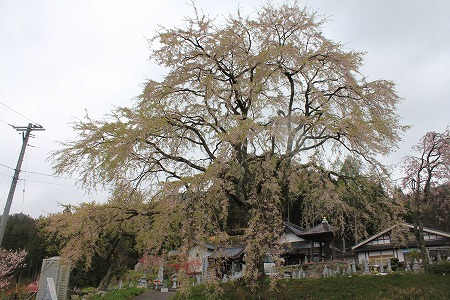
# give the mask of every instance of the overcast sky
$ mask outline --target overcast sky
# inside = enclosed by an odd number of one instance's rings
[[[46,130],[34,132],[35,138],[30,140],[10,213],[21,212],[36,217],[61,210],[57,203],[72,204],[93,200],[104,201],[108,195],[103,192],[89,196],[75,186],[75,180],[50,177],[53,172],[47,158],[50,151],[58,149],[57,141],[67,141],[76,137],[69,124],[72,120],[83,118],[86,109],[94,119],[101,118],[116,106],[130,105],[132,99],[140,93],[146,78],[161,79],[161,70],[149,61],[148,38],[153,36],[159,25],[170,27],[180,24],[184,16],[192,14],[191,2],[187,0],[133,0],[129,1],[99,0],[0,0],[0,215],[3,211],[22,142],[21,137],[9,124],[25,127],[29,122],[41,124]],[[414,126],[406,134],[396,153],[384,160],[386,164],[395,165],[401,160],[427,131],[443,131],[449,123],[450,103],[450,0],[382,0],[372,1],[350,0],[309,0],[307,6],[330,19],[323,29],[327,38],[344,43],[347,48],[367,52],[363,72],[371,81],[382,78],[396,81],[398,94],[404,99],[398,110],[404,123]],[[219,16],[235,12],[237,7],[247,13],[254,11],[262,2],[245,0],[197,0],[195,6],[209,16]]]

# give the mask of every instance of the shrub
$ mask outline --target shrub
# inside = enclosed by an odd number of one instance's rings
[[[146,290],[142,288],[132,287],[127,287],[127,288],[112,290],[114,291],[110,291],[103,295],[95,295],[90,299],[93,300],[124,300],[131,299],[145,291]]]
[[[399,262],[395,265],[397,266],[397,270],[404,270],[406,266],[404,262]]]
[[[428,270],[430,273],[437,274],[450,274],[450,261],[443,261],[435,263],[429,265]]]
[[[391,265],[397,265],[397,264],[399,261],[399,259],[397,258],[390,258]]]

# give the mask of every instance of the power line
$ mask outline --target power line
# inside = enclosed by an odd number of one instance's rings
[[[56,176],[58,175],[47,174],[38,172],[30,171],[26,171],[24,170],[21,172],[26,173],[27,173],[39,175],[50,177],[56,178],[63,179],[78,180],[70,177]],[[13,168],[0,163],[0,166],[2,166],[11,170],[16,170]]]
[[[2,122],[9,126],[11,126],[11,124],[9,124],[9,123],[5,121],[0,119],[0,122]]]
[[[68,187],[77,188],[73,185],[71,185],[61,184],[48,182],[40,181],[31,180],[27,179],[28,182],[39,183],[44,184],[55,185],[60,186],[64,186]]]
[[[50,174],[46,174],[37,172],[29,171],[24,171],[22,172],[27,173],[39,175],[50,177],[64,179],[76,180],[75,181],[78,179],[74,179],[69,177],[64,177]]]
[[[7,108],[18,115],[24,118],[33,123],[38,124],[40,123],[34,121],[22,114],[13,109],[7,105],[0,101],[0,104]],[[8,125],[10,125],[9,123]]]
[[[14,168],[8,166],[0,163],[0,166],[2,166],[9,169],[14,170]]]

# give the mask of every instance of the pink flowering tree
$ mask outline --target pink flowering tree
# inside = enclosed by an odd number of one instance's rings
[[[0,248],[0,290],[3,290],[7,288],[15,270],[20,267],[24,260],[27,254],[26,250],[17,251],[13,251]]]
[[[145,195],[145,202],[153,204],[145,229],[142,245],[158,250],[173,239],[188,249],[194,244],[201,244],[210,237],[218,237],[215,242],[226,243],[226,236],[242,235],[246,243],[246,276],[253,284],[264,274],[263,257],[275,248],[282,250],[278,238],[283,232],[283,221],[291,217],[291,202],[301,198],[306,175],[319,190],[305,205],[341,215],[348,206],[335,194],[333,181],[335,161],[353,154],[366,163],[368,171],[382,178],[385,168],[379,160],[380,155],[388,155],[396,146],[406,128],[400,122],[396,107],[400,100],[393,82],[386,80],[367,81],[362,71],[363,54],[325,37],[322,31],[324,19],[295,1],[278,5],[265,4],[247,16],[240,12],[221,20],[200,14],[197,10],[178,27],[162,29],[150,40],[151,60],[168,71],[159,81],[148,79],[141,94],[131,106],[117,108],[104,120],[85,119],[72,125],[78,136],[76,140],[66,142],[63,149],[53,154],[55,172],[59,174],[79,174],[82,187],[93,188],[99,185],[114,186],[131,183]],[[303,219],[314,219],[303,210],[299,216]]]
[[[403,187],[409,190],[409,202],[414,223],[416,239],[421,252],[422,261],[425,268],[429,265],[429,258],[426,251],[423,233],[423,226],[424,210],[436,199],[441,199],[436,193],[440,190],[435,188],[450,181],[450,130],[448,127],[443,133],[429,132],[424,135],[418,144],[413,147],[413,150],[417,152],[419,156],[408,156],[404,158],[404,162],[403,169],[406,175],[403,179]]]

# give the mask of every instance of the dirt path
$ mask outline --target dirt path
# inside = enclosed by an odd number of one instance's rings
[[[176,292],[161,292],[154,290],[149,290],[145,292],[144,293],[133,298],[133,300],[168,300],[175,296]]]

